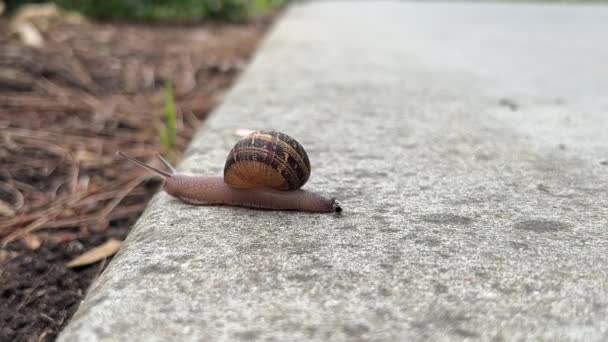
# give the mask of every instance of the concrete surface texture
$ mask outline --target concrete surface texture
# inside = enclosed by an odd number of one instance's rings
[[[231,134],[235,128],[274,128],[292,135],[306,147],[314,170],[306,188],[341,199],[344,211],[341,215],[259,211],[240,208],[188,206],[163,194],[156,196],[119,253],[93,287],[59,341],[251,341],[407,341],[502,340],[598,341],[608,339],[608,110],[608,7],[591,6],[520,4],[369,2],[336,1],[294,4],[275,27],[247,71],[195,139],[179,169],[194,173],[221,174],[227,152],[237,139]]]

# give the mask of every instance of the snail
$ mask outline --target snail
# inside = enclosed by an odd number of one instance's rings
[[[306,183],[310,175],[310,164],[308,156],[299,142],[283,133],[271,130],[255,131],[238,141],[228,155],[224,169],[224,177],[212,176],[190,175],[179,173],[164,159],[157,153],[156,155],[169,170],[168,172],[156,168],[119,151],[118,154],[138,165],[154,172],[165,179],[163,188],[168,194],[188,204],[201,205],[227,205],[270,210],[288,210],[323,213],[330,212],[341,212],[342,209],[337,201],[300,188]]]

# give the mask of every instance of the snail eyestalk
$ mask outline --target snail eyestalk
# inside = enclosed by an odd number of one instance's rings
[[[135,164],[139,166],[149,170],[164,178],[169,178],[173,175],[157,168],[147,164],[132,157],[118,150],[117,154],[125,158]],[[174,171],[172,167],[171,168],[172,173],[174,173]],[[161,160],[165,162],[161,156]]]
[[[173,166],[165,159],[158,153],[155,153],[156,157],[171,171],[171,175],[172,174],[178,173],[177,172]]]

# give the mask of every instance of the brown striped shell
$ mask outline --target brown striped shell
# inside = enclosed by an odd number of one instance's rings
[[[283,133],[271,130],[255,131],[239,141],[232,149],[227,158],[224,170],[224,182],[231,187],[240,188],[268,187],[280,190],[294,190],[303,186],[310,177],[310,164],[309,159],[303,147],[294,139]]]

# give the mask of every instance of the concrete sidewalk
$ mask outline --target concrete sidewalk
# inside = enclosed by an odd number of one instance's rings
[[[344,210],[341,215],[258,211],[239,208],[187,206],[162,193],[156,197],[129,236],[125,246],[94,286],[58,341],[348,341],[561,340],[598,341],[608,339],[608,49],[608,7],[598,6],[336,1],[295,4],[279,22],[240,81],[198,134],[179,169],[206,174],[221,174],[225,158],[236,139],[230,133],[236,128],[276,128],[298,139],[308,151],[313,171],[306,188],[340,199]]]

